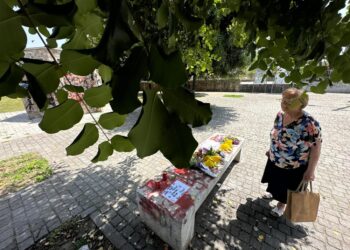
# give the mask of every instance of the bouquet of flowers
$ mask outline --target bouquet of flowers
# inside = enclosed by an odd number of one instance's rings
[[[212,148],[208,150],[204,148],[200,148],[199,150],[195,152],[193,156],[191,161],[197,166],[201,163],[203,163],[207,166],[211,168],[213,168],[217,166],[221,161],[223,157],[219,154],[221,153],[212,149]]]
[[[210,141],[206,143],[194,153],[191,159],[191,165],[195,166],[199,168],[212,177],[216,177],[220,163],[222,163],[225,155],[231,152],[233,148],[233,146],[239,144],[239,140],[237,138],[229,136],[216,135],[212,137],[211,136]]]

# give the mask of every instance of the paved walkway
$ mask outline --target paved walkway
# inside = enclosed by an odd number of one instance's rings
[[[323,129],[324,143],[314,189],[321,193],[321,201],[318,220],[314,223],[292,224],[283,218],[275,219],[269,216],[269,210],[276,202],[267,202],[259,198],[266,187],[260,181],[266,160],[264,154],[268,146],[269,131],[279,107],[280,95],[243,93],[243,98],[226,98],[223,93],[200,93],[198,98],[202,101],[213,103],[213,119],[207,127],[194,129],[194,136],[200,142],[216,131],[240,136],[246,139],[240,163],[236,164],[222,181],[222,185],[215,190],[198,212],[196,218],[196,232],[191,244],[191,249],[350,249],[350,147],[350,95],[340,94],[312,95],[307,110],[319,120]],[[52,135],[45,134],[38,129],[36,121],[28,121],[24,113],[16,113],[0,114],[0,159],[28,152],[37,151],[51,162],[55,172],[53,176],[42,183],[32,186],[0,199],[0,249],[24,249],[75,215],[90,216],[118,249],[163,249],[163,242],[150,232],[139,220],[135,198],[135,190],[142,182],[158,173],[169,165],[160,153],[144,159],[137,159],[135,152],[114,154],[108,161],[91,165],[90,160],[96,154],[96,146],[90,148],[81,155],[74,157],[65,156],[65,148],[72,141],[82,128],[81,124],[75,128]],[[113,132],[125,134],[137,117],[139,110],[129,116],[125,126]],[[85,116],[84,121],[90,121],[89,117]]]

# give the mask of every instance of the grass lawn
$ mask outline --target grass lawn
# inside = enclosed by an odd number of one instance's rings
[[[235,94],[225,94],[224,97],[238,98],[245,97],[243,95]]]
[[[22,101],[20,98],[14,99],[6,97],[1,97],[0,102],[0,113],[10,112],[19,111],[20,111],[24,110],[24,106]]]
[[[47,160],[35,153],[28,153],[26,154],[0,161],[0,197],[10,192],[15,192],[33,183],[42,181],[52,175],[52,170]]]

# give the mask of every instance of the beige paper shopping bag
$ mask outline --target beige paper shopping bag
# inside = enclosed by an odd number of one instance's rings
[[[288,219],[293,222],[312,222],[316,220],[317,216],[320,199],[319,193],[314,193],[312,189],[312,184],[310,181],[310,192],[306,189],[308,182],[302,182],[299,186],[296,191],[288,190],[287,206],[285,214]]]

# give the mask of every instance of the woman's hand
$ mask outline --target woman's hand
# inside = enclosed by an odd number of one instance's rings
[[[306,170],[305,174],[304,172],[303,180],[306,181],[313,181],[315,180],[315,176],[314,171]]]

